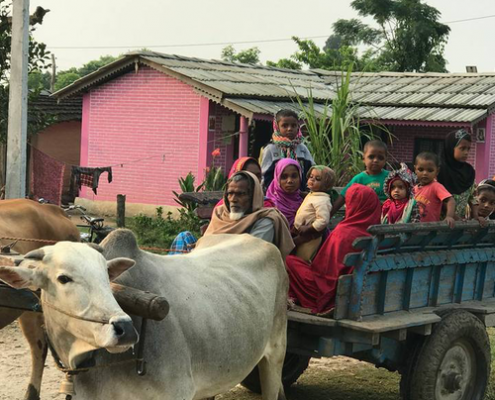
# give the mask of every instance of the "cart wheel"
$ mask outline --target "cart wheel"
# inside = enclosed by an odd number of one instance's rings
[[[483,400],[490,372],[491,353],[489,340],[485,327],[481,321],[472,314],[462,310],[448,313],[442,321],[435,326],[431,336],[426,339],[419,353],[415,364],[410,370],[409,380],[405,384],[409,392],[404,398],[408,400]]]
[[[404,355],[405,363],[404,367],[400,371],[401,376],[400,383],[400,396],[401,400],[410,400],[410,385],[412,372],[416,365],[418,357],[424,342],[424,337],[418,337],[415,341],[411,343],[407,343],[407,350]]]
[[[287,388],[297,381],[297,380],[308,367],[311,357],[298,355],[291,353],[286,353],[282,374],[282,381],[284,388]],[[258,367],[255,367],[251,373],[240,383],[246,388],[255,393],[261,393],[261,388],[259,376]]]

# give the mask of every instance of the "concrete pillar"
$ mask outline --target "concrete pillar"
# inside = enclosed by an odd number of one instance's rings
[[[24,198],[26,193],[26,154],[27,132],[28,65],[29,33],[29,0],[13,0],[12,25],[11,66],[10,75],[9,108],[7,151],[6,184],[6,198]]]
[[[239,151],[239,157],[243,157],[248,156],[249,139],[248,120],[246,117],[241,116],[240,119]]]

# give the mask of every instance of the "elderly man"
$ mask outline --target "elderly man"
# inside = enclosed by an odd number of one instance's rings
[[[294,247],[290,233],[288,223],[284,216],[276,208],[263,208],[263,193],[261,185],[255,175],[247,171],[239,171],[228,180],[224,196],[224,204],[215,208],[211,221],[204,235],[231,233],[236,234],[248,233],[261,239],[272,243],[279,248],[284,260]]]

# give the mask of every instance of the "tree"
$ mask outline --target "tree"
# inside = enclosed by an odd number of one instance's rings
[[[253,47],[242,51],[237,52],[232,45],[230,45],[222,49],[221,56],[222,60],[235,63],[235,62],[249,64],[260,64],[260,58],[259,60],[260,51],[257,47]]]
[[[377,71],[381,69],[381,65],[378,63],[377,52],[373,49],[369,49],[360,54],[358,48],[345,41],[341,36],[333,35],[328,39],[324,48],[322,49],[311,40],[307,40],[296,37],[292,38],[298,46],[298,50],[289,58],[282,59],[277,62],[268,61],[266,65],[285,68],[296,69],[302,69],[303,66],[313,69],[342,70],[347,70],[352,64],[354,71]]]
[[[435,8],[424,3],[420,0],[353,0],[351,5],[363,17],[372,17],[378,25],[380,29],[375,29],[355,19],[349,20],[339,20],[334,25],[334,30],[336,34],[342,37],[344,43],[355,45],[380,45],[380,61],[385,68],[392,71],[407,72],[423,72],[427,71],[438,72],[446,72],[446,61],[443,55],[444,49],[450,30],[448,26],[439,22],[440,12]]]
[[[8,121],[9,85],[10,57],[11,57],[11,7],[12,1],[0,0],[0,142],[5,142],[7,137]],[[29,69],[29,74],[43,74],[47,67],[49,67],[49,53],[46,49],[46,45],[35,41],[32,34],[35,30],[35,24],[41,23],[44,15],[47,11],[39,7],[30,19]],[[51,120],[38,110],[29,110],[28,133],[31,134],[39,131],[45,127]],[[37,77],[35,77],[30,79],[33,85],[30,89],[29,96],[30,101],[34,100],[39,94],[42,86],[35,84]],[[40,79],[37,83],[42,83]]]
[[[54,89],[57,91],[71,84],[78,79],[93,72],[106,65],[114,61],[118,58],[110,55],[102,56],[99,59],[90,61],[79,68],[73,67],[67,70],[57,73],[55,85]]]

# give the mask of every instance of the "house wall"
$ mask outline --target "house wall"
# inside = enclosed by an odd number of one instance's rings
[[[488,174],[483,178],[493,178],[495,175],[495,137],[494,139],[495,131],[495,117],[493,114],[488,117],[488,120],[486,134],[486,152],[485,156],[484,161],[488,166]]]
[[[434,139],[444,139],[447,134],[454,130],[459,129],[454,127],[434,126],[427,127],[423,126],[392,126],[391,131],[394,136],[389,147],[391,159],[390,161],[405,162],[413,162],[415,142],[415,138]],[[477,147],[474,134],[473,137],[473,143],[469,157],[468,162],[474,166],[476,165],[476,159]]]
[[[204,100],[189,86],[175,79],[148,67],[141,67],[137,73],[133,72],[127,73],[91,90],[83,99],[83,119],[81,157],[81,165],[95,167],[113,166],[113,183],[107,183],[107,174],[102,174],[97,196],[89,189],[82,189],[80,196],[92,200],[115,201],[117,194],[126,194],[128,203],[136,203],[174,205],[172,190],[179,191],[178,178],[186,176],[189,172],[198,173],[202,157],[200,153],[200,125],[206,123]]]
[[[81,121],[69,121],[55,124],[48,127],[30,138],[31,145],[35,148],[55,159],[66,164],[64,180],[63,194],[69,191],[71,165],[80,165],[80,159],[81,125]],[[33,171],[35,175],[37,172]]]
[[[238,148],[238,140],[235,134],[238,130],[239,120],[238,114],[216,103],[210,101],[209,114],[215,121],[214,129],[209,129],[207,148],[207,166],[213,165],[217,167],[222,167],[227,174],[237,154],[238,153],[234,150]],[[223,126],[223,120],[228,118],[230,119],[234,118],[236,124],[233,131],[224,131]],[[216,148],[220,149],[220,155],[213,160],[212,153]]]

